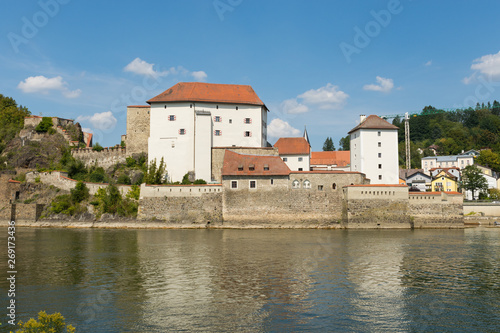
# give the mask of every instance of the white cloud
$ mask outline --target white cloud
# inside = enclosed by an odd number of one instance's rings
[[[298,96],[298,98],[301,98],[305,104],[312,104],[317,105],[321,109],[341,109],[346,103],[347,99],[349,95],[342,91],[338,90],[338,86],[333,85],[329,83],[327,85],[318,89],[312,89]]]
[[[91,128],[82,128],[82,131],[86,133],[94,133],[94,130]]]
[[[485,55],[481,57],[474,60],[472,66],[471,64],[471,69],[477,71],[492,78],[500,78],[500,50],[498,53],[494,54]]]
[[[163,71],[158,71],[153,68],[155,64],[149,63],[137,57],[131,62],[125,66],[123,70],[126,72],[130,72],[135,74],[153,77],[156,78],[165,76],[170,75],[178,76],[182,76],[186,77],[189,76],[193,77],[197,81],[206,81],[207,77],[206,72],[202,71],[194,71],[192,72],[181,66],[173,67]]]
[[[374,91],[378,91],[386,93],[390,92],[393,88],[394,84],[392,79],[385,78],[378,76],[376,78],[377,84],[369,84],[364,86],[363,89],[365,90]]]
[[[427,61],[424,65],[425,66],[431,66],[432,64],[432,60]]]
[[[269,124],[267,129],[267,133],[269,137],[277,138],[281,137],[296,136],[300,134],[299,130],[294,128],[287,122],[278,118],[274,118]]]
[[[91,116],[80,116],[76,118],[76,122],[88,121],[95,129],[106,130],[113,130],[117,123],[117,119],[116,119],[111,111],[106,111],[108,112],[96,113]]]
[[[207,76],[207,74],[203,71],[195,71],[191,73],[191,77],[192,75],[196,81],[198,81],[202,82],[206,80]]]
[[[67,84],[60,75],[52,78],[48,78],[44,76],[33,76],[27,78],[19,83],[17,87],[25,93],[38,93],[47,94],[51,91],[61,91],[63,95],[67,98],[75,98],[81,95],[81,90],[79,89],[72,91],[67,88]]]
[[[475,81],[476,79],[477,72],[475,72],[468,77],[463,78],[462,81],[465,84],[469,84]]]
[[[308,112],[309,110],[307,106],[298,102],[297,99],[293,98],[295,99],[288,99],[282,102],[280,106],[284,113],[291,114],[296,114]]]
[[[147,63],[146,61],[142,60],[139,58],[135,58],[135,59],[126,66],[125,65],[124,71],[126,72],[130,72],[141,75],[150,76],[154,77],[161,76],[161,73],[158,72],[153,69],[154,64]]]

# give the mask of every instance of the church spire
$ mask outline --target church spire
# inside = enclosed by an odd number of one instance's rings
[[[310,143],[307,131],[306,126],[304,126],[304,132],[303,136],[304,138],[308,143],[310,146]]]

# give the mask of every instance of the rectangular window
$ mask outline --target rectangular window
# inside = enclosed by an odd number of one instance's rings
[[[378,175],[378,179],[381,180],[382,180],[382,175]]]
[[[323,185],[318,185],[318,191],[323,191]]]
[[[250,180],[249,186],[251,187],[249,188],[255,189],[256,187],[256,181],[254,180]]]
[[[283,161],[286,162],[287,162],[287,158],[285,157],[283,157]]]
[[[274,180],[272,179],[270,181],[272,186],[274,184]]]
[[[378,136],[381,136],[381,131],[378,131]]]
[[[298,159],[299,162],[302,162],[303,160],[302,156],[301,158],[300,156]]]
[[[255,165],[254,164],[250,164],[249,166],[249,170],[252,171],[256,170],[255,169]]]
[[[381,158],[382,157],[382,153],[378,153],[378,157]]]
[[[238,182],[233,180],[232,182],[231,180],[231,188],[236,189],[238,188]]]
[[[222,121],[220,116],[214,116],[214,122],[221,122]]]
[[[298,168],[298,171],[303,171],[303,168]]]
[[[245,131],[244,133],[244,137],[251,137],[251,132],[249,131]]]
[[[221,136],[222,133],[221,130],[215,130],[214,133],[215,136]]]
[[[252,120],[251,122],[251,118],[244,118],[244,123],[247,124],[251,124]]]
[[[268,166],[267,164],[263,166],[264,171],[269,171],[269,164]]]
[[[179,132],[180,135],[185,135],[186,134],[186,130],[184,129],[180,129]]]
[[[381,147],[381,142],[378,142],[378,147]]]
[[[378,164],[378,169],[382,169],[382,164]]]
[[[169,115],[168,119],[170,120],[168,121],[175,121],[176,120],[176,116],[174,115]]]
[[[232,119],[229,119],[229,123],[232,124]]]

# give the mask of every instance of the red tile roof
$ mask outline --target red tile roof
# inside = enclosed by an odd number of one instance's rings
[[[243,104],[265,106],[251,86],[247,85],[217,84],[194,82],[182,82],[177,84],[160,94],[147,101],[150,104],[154,102],[207,102],[220,103]]]
[[[310,145],[304,137],[293,137],[291,138],[280,138],[274,145],[278,150],[280,155],[308,155],[310,152]]]
[[[322,151],[318,152],[311,152],[311,159],[310,164],[311,166],[316,165],[336,165],[339,167],[344,167],[350,164],[350,151]]]
[[[408,187],[407,185],[401,184],[356,184],[354,185],[348,185],[344,187]]]
[[[290,170],[286,164],[282,160],[279,156],[251,155],[245,155],[236,153],[230,150],[225,151],[222,173],[223,176],[247,176],[278,175],[290,175]],[[252,166],[254,170],[250,170]],[[266,166],[268,170],[264,170]]]
[[[375,115],[369,115],[364,121],[348,132],[348,134],[349,134],[359,129],[390,129],[395,130],[400,129],[396,126],[391,124],[385,120]]]

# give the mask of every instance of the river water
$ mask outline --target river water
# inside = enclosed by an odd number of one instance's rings
[[[38,311],[59,312],[81,332],[168,332],[172,331],[235,332],[288,332],[311,331],[368,332],[500,332],[500,229],[432,230],[109,230],[18,228],[16,232],[16,260],[17,268],[16,293],[16,318],[25,320],[36,315]],[[6,228],[1,236],[0,270],[4,276],[7,271]],[[2,309],[6,313],[8,284],[4,277],[0,282]],[[7,317],[2,313],[2,329],[6,328]]]

